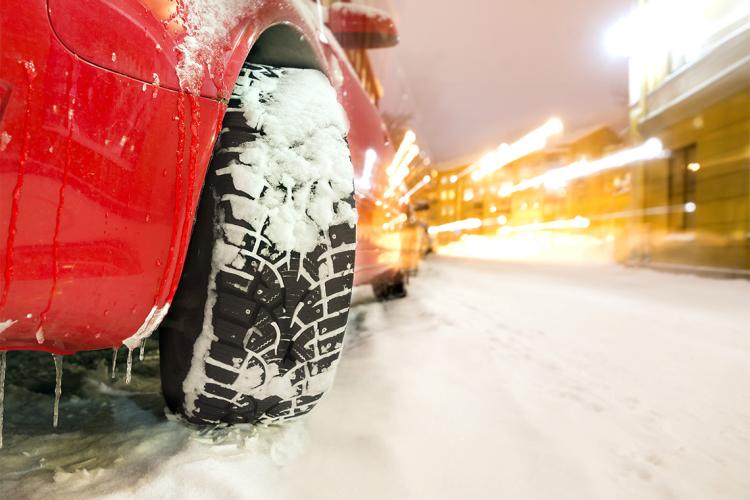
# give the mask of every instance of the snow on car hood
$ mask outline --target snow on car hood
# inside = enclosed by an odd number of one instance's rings
[[[203,64],[210,66],[211,62],[215,60],[227,42],[231,31],[237,25],[243,14],[256,7],[260,4],[260,0],[183,0],[181,6],[182,12],[181,16],[185,24],[186,34],[181,43],[177,46],[180,56],[176,71],[181,87],[188,92],[199,93],[203,72]]]
[[[227,47],[231,32],[238,24],[242,18],[260,6],[264,0],[182,0],[179,9],[179,16],[185,26],[186,33],[183,39],[177,46],[179,61],[176,67],[176,72],[181,88],[186,91],[195,94],[199,93],[205,67],[213,74],[222,63],[220,56]],[[319,7],[319,3],[308,0],[291,0],[294,7],[311,26],[319,26],[322,30],[322,20],[320,16],[325,14],[325,9]]]

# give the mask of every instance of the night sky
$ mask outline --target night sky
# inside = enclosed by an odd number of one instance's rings
[[[395,48],[371,52],[386,92],[381,108],[388,115],[410,115],[421,146],[428,151],[434,162],[441,164],[473,159],[502,142],[512,141],[556,114],[565,122],[567,139],[600,124],[608,124],[618,131],[627,126],[627,61],[612,57],[606,52],[603,41],[607,28],[631,9],[630,0],[464,0],[457,2],[442,0],[383,0],[396,16],[401,34],[401,44]]]

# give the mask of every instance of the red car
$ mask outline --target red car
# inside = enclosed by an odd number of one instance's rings
[[[373,284],[381,297],[402,293],[406,250],[392,220],[400,208],[387,206],[394,193],[384,168],[394,157],[386,129],[342,48],[357,50],[394,45],[398,36],[391,20],[384,14],[345,3],[326,8],[307,0],[5,0],[0,17],[0,351],[41,350],[56,354],[124,346],[132,351],[159,327],[163,391],[170,408],[196,423],[277,421],[307,413],[328,387],[341,349],[353,284]]]

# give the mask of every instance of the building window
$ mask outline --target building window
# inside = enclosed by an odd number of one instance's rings
[[[455,198],[455,190],[444,190],[440,192],[440,199],[443,201],[450,200],[454,200]]]
[[[474,196],[474,192],[472,188],[466,188],[463,193],[463,200],[468,202],[469,201],[473,200]]]
[[[673,229],[689,230],[695,228],[695,209],[697,172],[698,172],[696,157],[696,145],[692,144],[686,147],[674,150],[669,161],[668,182],[669,216],[669,226]]]
[[[617,176],[613,181],[613,190],[614,194],[622,194],[627,193],[631,191],[631,187],[632,181],[631,175],[629,172],[621,176]]]
[[[441,209],[441,216],[445,217],[447,216],[451,216],[455,214],[455,208],[452,206],[443,206]]]

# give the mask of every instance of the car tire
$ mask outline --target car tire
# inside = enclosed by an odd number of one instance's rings
[[[201,198],[181,280],[169,312],[159,331],[162,389],[169,409],[196,424],[243,423],[273,423],[301,416],[310,411],[330,386],[341,351],[351,299],[357,228],[353,222],[334,223],[319,232],[317,247],[304,253],[280,249],[268,235],[268,219],[260,231],[248,221],[247,214],[239,215],[231,200],[257,200],[260,195],[236,186],[232,176],[221,174],[233,164],[252,169],[252,164],[242,162],[236,149],[265,135],[263,124],[250,124],[243,109],[242,93],[250,86],[268,79],[287,79],[304,70],[245,64],[228,106]],[[353,171],[349,180],[352,188],[347,197],[340,200],[354,213]],[[342,135],[337,146],[350,162],[346,137]],[[269,93],[261,97],[261,103],[287,98]],[[331,106],[339,106],[332,89],[327,93]]]
[[[372,284],[373,293],[378,300],[385,301],[394,300],[404,298],[407,296],[407,279],[403,272],[399,272],[387,279],[383,279]]]

